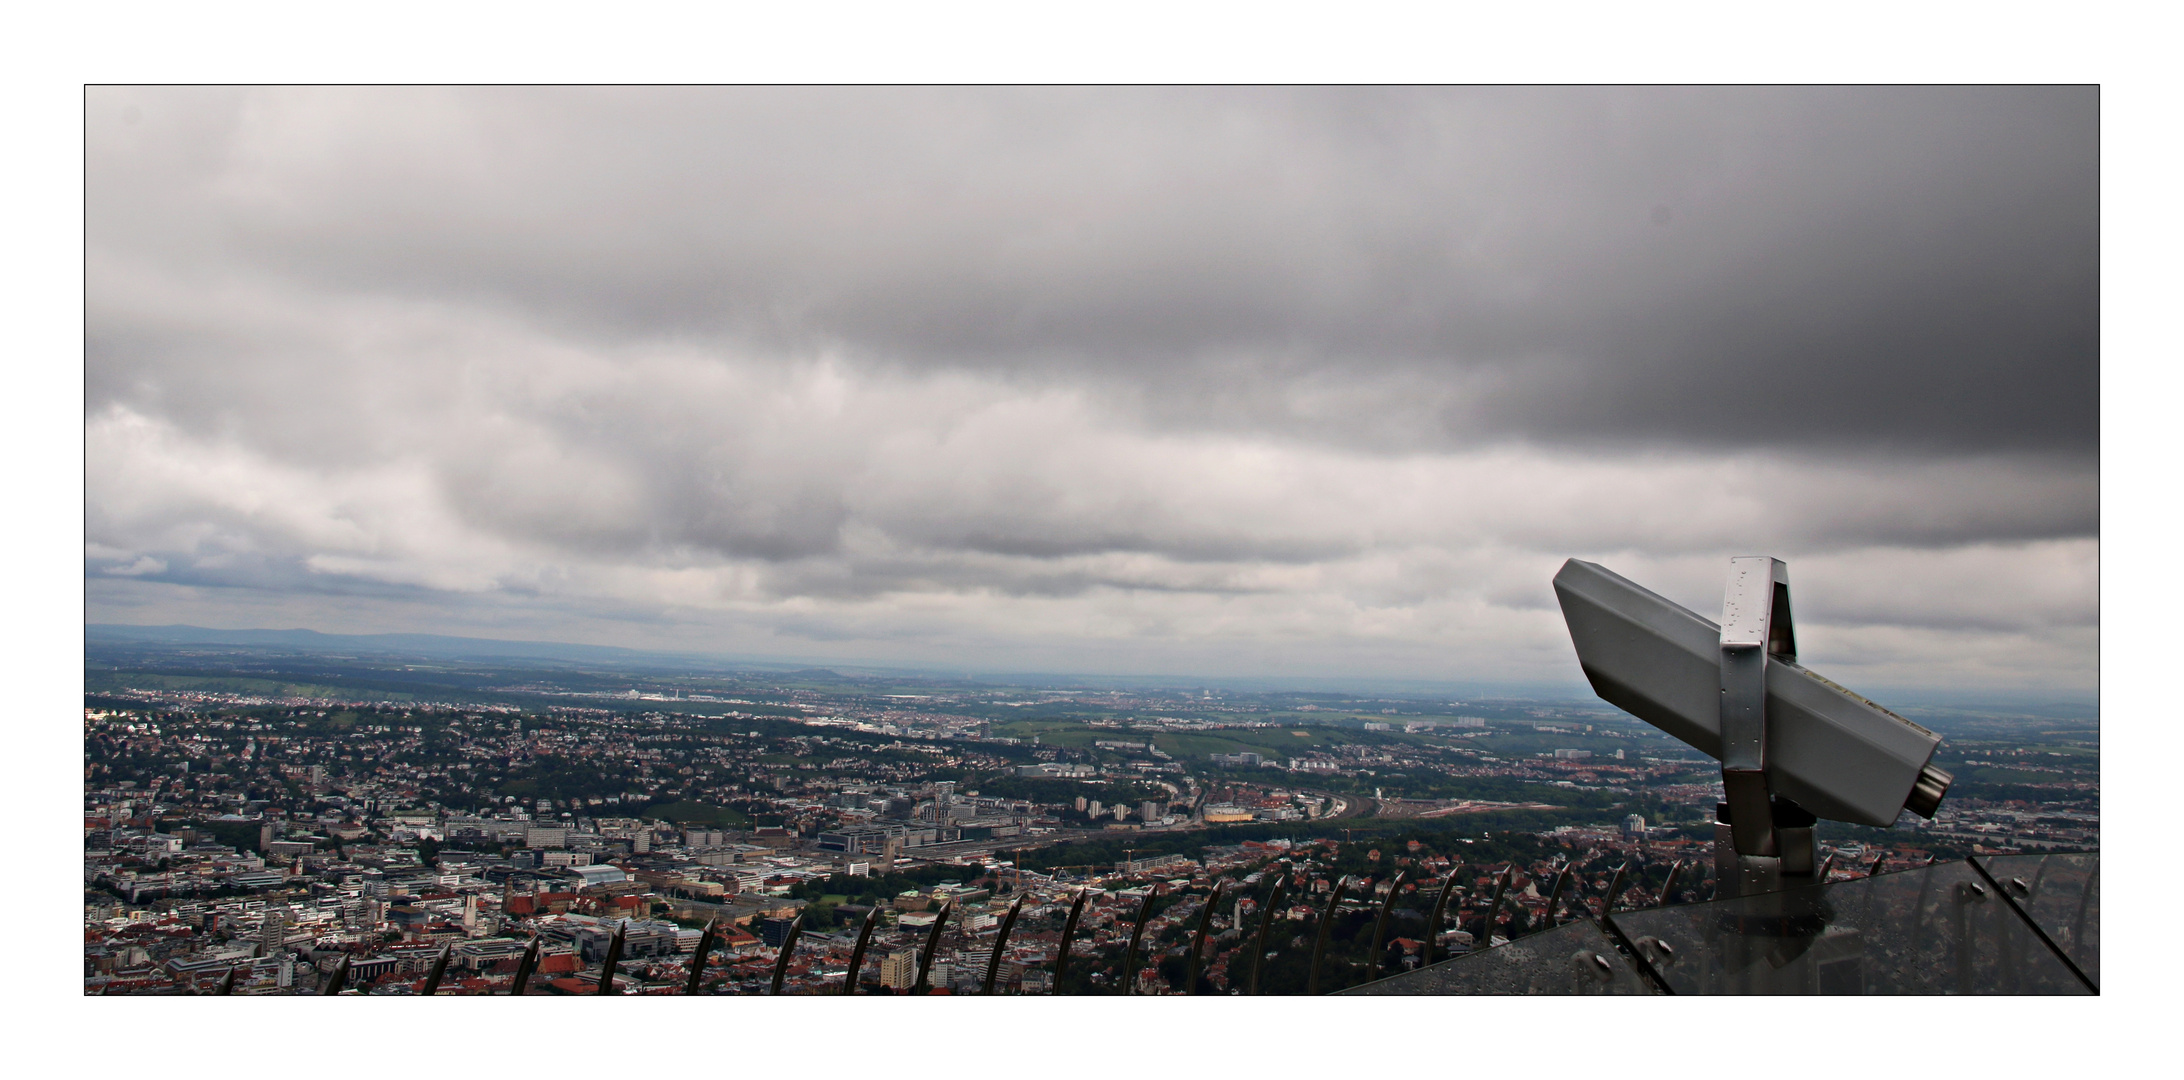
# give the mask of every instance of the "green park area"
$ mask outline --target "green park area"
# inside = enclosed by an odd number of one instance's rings
[[[720,828],[747,828],[751,823],[749,817],[735,808],[708,804],[691,800],[679,800],[672,802],[654,804],[640,811],[639,816],[649,820],[664,820],[680,825],[696,825]]]

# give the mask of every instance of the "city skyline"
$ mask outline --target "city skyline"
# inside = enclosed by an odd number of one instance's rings
[[[1548,580],[1565,557],[1593,558],[1702,613],[1716,610],[1729,555],[1771,553],[1790,563],[1804,657],[1856,687],[2090,693],[2097,659],[2097,93],[2092,89],[1035,90],[93,89],[87,94],[87,621],[459,635],[832,660],[1095,674],[1577,683]]]

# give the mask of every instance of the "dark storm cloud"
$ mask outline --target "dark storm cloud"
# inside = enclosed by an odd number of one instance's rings
[[[158,169],[93,169],[93,254],[127,236],[133,256],[267,268],[329,288],[485,304],[599,340],[685,336],[772,349],[834,347],[873,363],[1003,370],[1019,376],[1096,380],[1183,427],[1209,423],[1421,448],[1505,437],[1752,445],[1881,444],[2090,452],[2096,432],[2096,93],[2088,88],[1103,90],[488,90],[250,95],[214,90],[163,93],[125,125],[120,98],[93,97],[94,152],[159,155]],[[320,142],[300,149],[244,139],[249,128],[312,128]],[[1353,394],[1352,408],[1330,417],[1297,400],[1333,383]],[[121,341],[94,335],[100,355],[126,353]],[[1395,420],[1360,432],[1361,413]]]
[[[1702,611],[1718,601],[1723,556],[1764,549],[1799,567],[1801,636],[1890,678],[1930,679],[1912,660],[1942,641],[1965,679],[2090,680],[2097,553],[2094,93],[2080,89],[285,89],[93,89],[88,96],[87,598],[130,621],[442,630],[808,655],[1177,670],[1576,678],[1546,583],[1563,557],[1593,557]]]

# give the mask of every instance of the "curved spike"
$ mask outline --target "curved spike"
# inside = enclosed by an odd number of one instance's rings
[[[1006,914],[1000,928],[990,954],[982,986],[982,994],[991,996],[1007,939],[1017,918],[1025,898],[1020,894]]]
[[[717,913],[706,925],[701,932],[701,936],[694,951],[685,990],[686,996],[695,996],[699,994],[702,986],[706,960],[716,940],[716,930],[718,919]]]
[[[1287,873],[1283,872],[1276,877],[1260,921],[1252,963],[1247,994],[1257,996],[1260,970],[1265,956],[1268,937],[1274,915],[1284,897]]]
[[[946,926],[954,905],[953,899],[945,902],[932,927],[919,963],[918,975],[912,990],[912,995],[923,995],[929,991],[928,977],[931,964],[934,958],[939,940]]]
[[[628,923],[627,918],[617,928],[603,962],[600,980],[596,993],[601,996],[614,994],[613,979],[623,950],[625,933]]]
[[[866,916],[851,957],[843,991],[843,995],[851,995],[856,993],[861,965],[865,956],[871,935],[879,916],[879,909],[875,906]]]
[[[1442,883],[1440,892],[1427,928],[1427,939],[1424,945],[1421,967],[1432,964],[1436,940],[1440,934],[1448,902],[1453,893],[1458,875],[1462,868],[1459,862],[1452,866],[1449,873]]]
[[[421,991],[421,996],[431,996],[435,994],[443,977],[451,956],[452,942],[448,942],[435,960],[428,974]]]
[[[1219,902],[1225,883],[1216,879],[1212,893],[1201,915],[1193,938],[1184,993],[1189,996],[1196,993],[1204,950],[1204,943],[1211,917]]]
[[[216,989],[214,996],[230,996],[235,983],[240,966],[231,966],[223,977]]]
[[[1836,857],[1834,853],[1830,853],[1821,863],[1814,875],[1814,882],[1822,884],[1826,883]]]
[[[1604,920],[1611,913],[1615,901],[1622,891],[1630,864],[1626,862],[1614,870],[1608,890],[1601,903],[1600,918]]]
[[[1410,872],[1406,869],[1399,872],[1392,881],[1389,892],[1376,919],[1368,965],[1368,981],[1377,980],[1379,973],[1381,953],[1385,938],[1385,931],[1392,907]]]
[[[2097,859],[2089,869],[2073,916],[2070,942],[2075,946],[2085,941],[2085,930],[2089,910],[2097,924],[2098,912],[2091,903],[2091,897],[2098,884],[2098,875],[2099,867]]]
[[[1148,885],[1134,924],[1125,959],[1124,979],[1126,996],[1135,993],[1136,975],[1138,960],[1138,951],[1145,924],[1150,914],[1151,901],[1154,897],[1153,887]]]
[[[1091,890],[1087,885],[1079,890],[1066,919],[1059,944],[1054,974],[1054,994],[1061,994],[1068,963],[1071,940],[1078,925],[1082,909]]]
[[[1555,925],[1555,908],[1564,890],[1568,885],[1573,875],[1574,863],[1566,862],[1558,871],[1553,881],[1542,916],[1550,928]]]
[[[1495,920],[1499,912],[1504,894],[1513,876],[1515,863],[1511,862],[1497,879],[1492,897],[1484,915],[1484,933],[1476,947],[1482,949],[1491,947],[1495,926]]]
[[[1333,887],[1330,901],[1320,920],[1308,971],[1307,995],[1317,995],[1318,976],[1321,960],[1338,907],[1350,883],[1349,875],[1343,875]]]
[[[338,962],[336,967],[321,990],[321,994],[327,996],[338,995],[345,985],[350,971],[351,958],[345,954]]]
[[[538,964],[543,940],[542,936],[534,936],[531,940],[520,960],[512,981],[511,996],[524,996],[529,978],[534,974]]]
[[[1887,857],[1884,851],[1884,853],[1876,857],[1868,872],[1867,877],[1873,877],[1878,875],[1882,870]]]
[[[779,996],[789,961],[799,940],[806,912],[800,910],[792,921],[778,955],[772,974],[770,989],[770,996]]]
[[[1685,864],[1683,860],[1677,860],[1671,866],[1660,890],[1655,907],[1665,907],[1670,903],[1675,884]]]

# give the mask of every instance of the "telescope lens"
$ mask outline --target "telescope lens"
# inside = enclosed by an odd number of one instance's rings
[[[1931,819],[1953,781],[1952,775],[1929,764],[1923,766],[1915,783],[1905,803],[1905,808],[1923,817]]]

